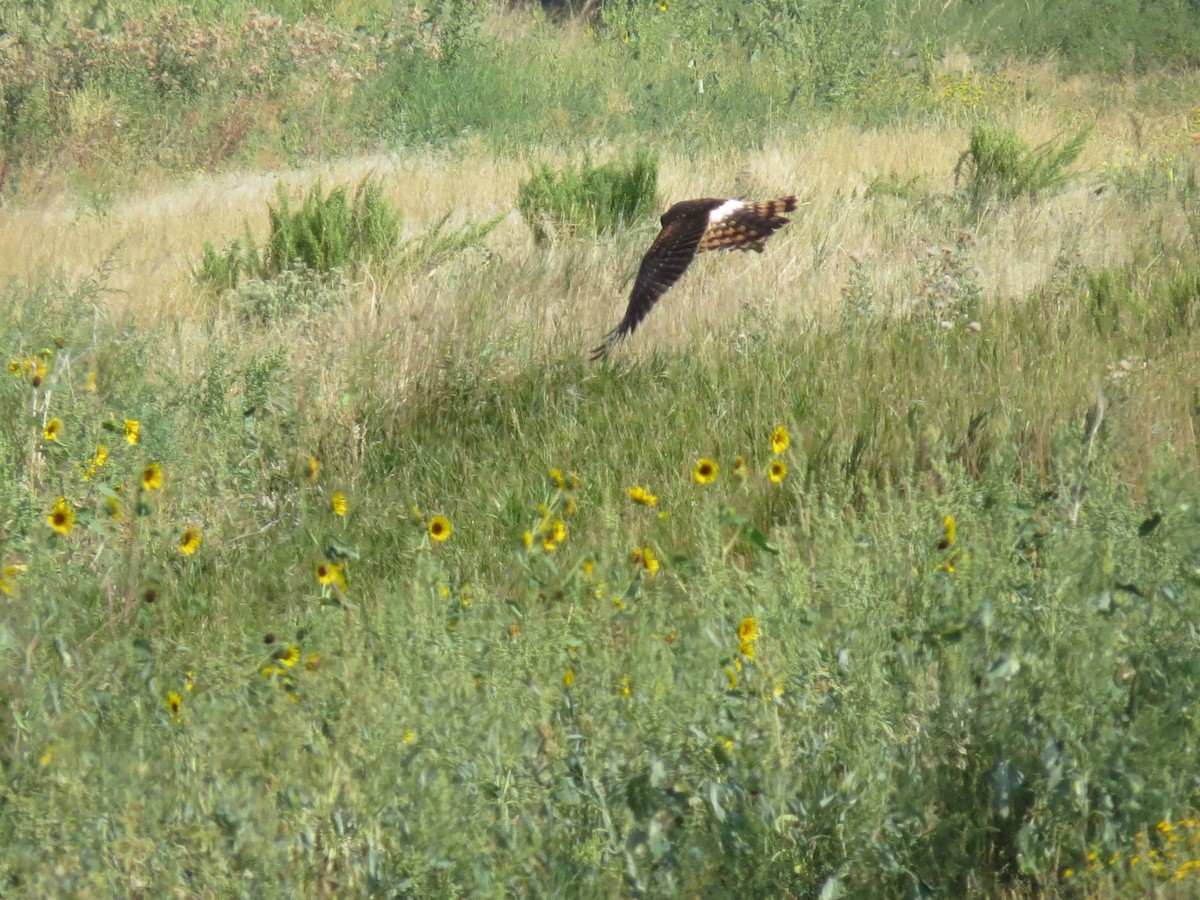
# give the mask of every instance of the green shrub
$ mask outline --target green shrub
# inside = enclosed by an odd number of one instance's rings
[[[647,215],[656,204],[658,159],[646,151],[640,149],[629,163],[613,162],[597,167],[585,160],[578,168],[568,166],[557,173],[546,165],[536,168],[529,179],[520,185],[517,204],[521,214],[539,242],[562,235],[595,234],[614,231]]]
[[[960,157],[955,167],[955,180],[976,212],[988,199],[1009,200],[1022,196],[1033,196],[1060,185],[1066,180],[1065,170],[1080,156],[1090,130],[1086,128],[1067,138],[1059,137],[1033,148],[1014,130],[993,123],[981,122],[973,127],[968,148]]]
[[[274,280],[286,272],[305,271],[323,277],[337,271],[351,270],[371,260],[380,260],[395,254],[400,225],[399,215],[389,207],[377,182],[366,179],[355,188],[352,199],[344,185],[323,196],[319,183],[310,190],[300,209],[294,211],[281,187],[278,192],[279,207],[269,205],[270,234],[264,247],[258,248],[248,226],[244,238],[235,239],[219,250],[212,243],[206,243],[200,264],[192,275],[199,285],[219,292],[234,289],[247,279]]]
[[[305,268],[320,274],[353,268],[371,259],[381,259],[394,252],[400,226],[398,214],[391,210],[382,195],[379,184],[365,179],[355,189],[352,199],[345,186],[339,186],[324,197],[319,183],[310,190],[299,210],[293,210],[282,188],[278,191],[279,206],[269,208],[270,230],[263,261],[265,274],[274,275],[288,269]]]

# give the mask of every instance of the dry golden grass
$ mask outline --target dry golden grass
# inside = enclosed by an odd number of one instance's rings
[[[536,357],[552,347],[582,353],[621,316],[631,276],[653,231],[573,245],[538,247],[513,209],[518,184],[530,161],[496,156],[485,147],[468,143],[455,152],[433,152],[400,158],[379,155],[284,171],[205,175],[118,198],[96,210],[83,207],[66,192],[0,210],[0,281],[59,273],[77,279],[109,260],[105,299],[112,313],[146,324],[181,319],[182,327],[212,315],[212,300],[197,294],[188,276],[207,240],[218,244],[249,227],[261,239],[266,229],[266,209],[280,183],[294,194],[319,180],[328,187],[374,175],[402,213],[406,235],[417,235],[449,213],[451,224],[510,212],[482,251],[469,252],[434,269],[391,277],[364,276],[339,324],[342,339],[353,345],[360,331],[408,377],[418,376],[426,361],[465,339],[486,342],[488,335],[518,334]],[[962,225],[939,199],[954,190],[953,168],[967,141],[967,124],[897,124],[867,131],[844,125],[819,126],[798,139],[775,137],[758,150],[690,156],[670,152],[663,157],[659,192],[664,204],[686,197],[712,195],[768,196],[794,191],[805,205],[764,254],[702,257],[639,331],[631,346],[641,349],[690,341],[729,320],[743,304],[766,306],[779,318],[801,320],[838,311],[852,255],[859,260],[878,298],[900,309],[914,297],[920,259],[951,240]],[[1071,186],[1054,197],[1010,204],[989,212],[976,232],[970,258],[986,296],[1002,299],[1023,296],[1046,283],[1061,259],[1100,269],[1150,251],[1154,239],[1186,232],[1177,203],[1131,205],[1110,189],[1097,194],[1106,163],[1151,152],[1194,156],[1185,110],[1151,119],[1115,101],[1135,94],[1136,84],[1098,93],[1096,86],[1051,83],[1044,68],[1013,75],[1029,94],[1047,98],[1011,115],[1011,123],[1034,144],[1064,130],[1064,122],[1089,120],[1080,98],[1107,97]],[[869,190],[879,178],[905,187],[884,197]],[[536,159],[564,163],[571,153],[542,150]]]

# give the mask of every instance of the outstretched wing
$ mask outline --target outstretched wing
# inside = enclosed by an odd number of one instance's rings
[[[709,223],[707,209],[699,209],[697,213],[679,216],[668,221],[654,241],[642,260],[624,317],[616,327],[606,335],[603,343],[592,351],[591,357],[593,361],[604,357],[612,347],[638,326],[661,296],[680,278],[697,253],[699,245]]]
[[[766,201],[752,202],[731,200],[713,209],[709,216],[710,221],[698,247],[698,252],[725,249],[752,250],[762,252],[767,238],[790,221],[781,213],[794,211],[796,207],[795,195]]]

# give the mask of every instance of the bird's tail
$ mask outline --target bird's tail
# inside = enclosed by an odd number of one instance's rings
[[[781,214],[787,212],[793,212],[797,207],[797,199],[793,194],[785,197],[763,201],[748,203],[745,208],[757,217],[777,228],[787,224],[790,220]]]
[[[611,349],[625,337],[628,332],[628,330],[619,325],[607,334],[604,338],[602,343],[591,351],[589,359],[592,363],[606,358]]]

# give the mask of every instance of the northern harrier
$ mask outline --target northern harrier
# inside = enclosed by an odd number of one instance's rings
[[[791,220],[780,214],[796,209],[796,197],[788,197],[756,202],[716,199],[696,199],[676,203],[661,216],[662,229],[642,259],[624,318],[592,352],[591,359],[597,360],[606,356],[613,346],[636,328],[663,294],[680,278],[697,253],[713,250],[732,249],[763,251],[766,239]]]

